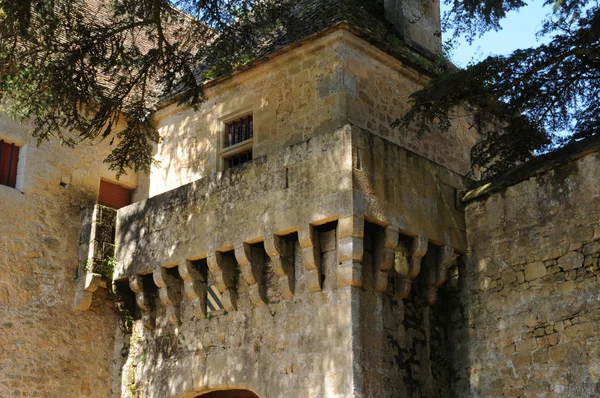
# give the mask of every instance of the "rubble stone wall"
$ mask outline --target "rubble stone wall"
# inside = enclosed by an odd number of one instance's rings
[[[107,145],[87,146],[83,143],[75,150],[52,143],[43,142],[38,148],[30,135],[31,127],[15,122],[4,115],[0,115],[0,138],[21,146],[22,157],[19,161],[18,177],[21,181],[17,189],[0,184],[0,397],[36,396],[51,397],[105,397],[110,395],[110,380],[116,322],[110,303],[103,295],[103,288],[98,291],[89,312],[73,311],[78,263],[78,250],[82,227],[81,210],[93,206],[97,199],[100,178],[115,178],[102,162],[110,150]],[[122,177],[121,182],[135,188],[135,176]]]
[[[455,346],[456,394],[461,397],[498,396],[592,397],[600,395],[600,173],[600,153],[596,151],[543,172],[471,202],[466,210],[469,253],[466,265],[455,282],[459,292],[455,304],[458,310],[451,313],[454,331],[452,338]]]

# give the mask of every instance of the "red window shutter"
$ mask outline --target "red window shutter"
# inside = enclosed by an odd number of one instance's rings
[[[127,206],[131,204],[131,190],[109,182],[107,181],[101,180],[98,201],[99,203],[108,207],[119,209],[123,207]]]
[[[17,170],[19,155],[19,147],[14,144],[10,144],[0,141],[0,184],[15,187],[16,183]]]

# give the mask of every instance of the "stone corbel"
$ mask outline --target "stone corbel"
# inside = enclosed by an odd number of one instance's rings
[[[174,277],[167,274],[166,268],[158,267],[153,272],[153,279],[155,284],[159,289],[159,295],[160,301],[166,311],[166,315],[168,322],[177,325],[179,324],[178,307],[173,296],[169,290],[169,285],[175,285]]]
[[[398,228],[386,227],[385,232],[382,255],[380,264],[375,264],[375,285],[376,291],[383,293],[383,292],[387,291],[389,278],[388,277],[388,272],[393,269],[395,251],[399,241],[399,235]]]
[[[337,240],[338,238],[337,253],[338,260],[337,277],[337,283],[339,289],[347,286],[362,287],[363,283],[362,266],[364,251],[364,245],[363,241],[364,235],[364,218],[353,216],[340,218],[338,223]]]
[[[428,238],[422,234],[413,239],[412,248],[409,255],[408,261],[402,261],[400,258],[396,263],[398,273],[403,277],[402,280],[399,293],[399,298],[404,299],[410,294],[412,282],[420,274],[422,258],[423,258],[427,252],[428,246]]]
[[[235,246],[235,257],[240,267],[242,276],[249,286],[249,296],[252,303],[257,306],[261,306],[265,304],[266,300],[265,288],[263,283],[264,273],[264,265],[262,261],[253,261],[252,254],[252,249],[250,245],[246,243],[243,243]]]
[[[85,311],[89,309],[91,305],[93,293],[97,290],[100,284],[101,280],[101,275],[91,272],[85,272],[78,282],[73,308],[79,311]]]
[[[436,303],[438,298],[438,289],[448,280],[448,269],[451,264],[454,257],[454,248],[448,244],[440,248],[440,256],[437,264],[429,270],[428,304],[432,305]]]
[[[130,288],[135,295],[137,307],[141,310],[142,316],[142,320],[145,327],[149,329],[154,329],[154,322],[151,316],[147,297],[145,295],[143,288],[143,282],[142,277],[138,275],[135,275],[129,279],[129,284]]]
[[[293,264],[290,263],[284,254],[282,247],[284,243],[279,236],[271,235],[264,240],[265,250],[270,259],[273,271],[278,278],[278,284],[280,292],[284,298],[289,299],[293,297],[295,288],[294,271]]]
[[[199,271],[193,266],[191,261],[183,260],[178,263],[178,271],[181,278],[183,280],[185,297],[189,300],[194,310],[194,313],[197,319],[201,319],[206,318],[207,314],[206,305],[206,281],[204,281]]]
[[[302,250],[302,258],[306,272],[306,277],[308,284],[308,290],[312,292],[317,292],[322,289],[321,282],[321,250],[318,233],[313,226],[309,224],[308,228],[300,229],[298,232],[298,242]]]
[[[222,302],[223,306],[226,311],[232,311],[236,309],[237,299],[237,295],[234,284],[235,270],[235,265],[229,261],[226,261],[222,253],[213,250],[209,255],[207,259],[208,266],[211,272],[215,275],[216,285],[221,295]]]

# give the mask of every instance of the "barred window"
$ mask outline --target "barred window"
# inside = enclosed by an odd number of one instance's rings
[[[220,163],[220,170],[226,170],[230,168],[238,166],[253,159],[253,145],[254,127],[252,114],[247,114],[243,116],[223,123],[222,132],[222,145],[219,153]]]
[[[224,168],[226,169],[237,166],[252,160],[252,149],[246,151],[233,154],[224,158]]]
[[[17,169],[19,157],[19,147],[13,143],[7,143],[0,139],[0,184],[12,187],[16,187],[17,173]]]
[[[241,143],[249,140],[253,138],[253,115],[249,115],[234,121],[225,124],[225,136],[224,149]]]

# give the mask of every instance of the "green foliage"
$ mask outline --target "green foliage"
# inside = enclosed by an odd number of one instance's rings
[[[111,283],[107,290],[107,294],[108,298],[112,301],[114,310],[119,320],[119,326],[123,333],[132,333],[134,323],[134,319],[133,314],[134,308],[128,308],[127,304],[125,299],[117,287],[117,284]]]
[[[102,276],[102,278],[108,281],[112,281],[114,270],[117,265],[117,261],[115,257],[113,256],[107,256],[101,260],[101,262],[100,267],[98,271]]]
[[[422,132],[435,126],[443,131],[448,130],[453,120],[463,118],[482,135],[482,139],[472,150],[472,164],[483,172],[483,176],[491,176],[532,158],[537,151],[546,151],[557,146],[596,134],[600,128],[600,8],[589,1],[547,2],[554,5],[553,12],[543,24],[539,34],[551,36],[551,41],[536,48],[518,50],[507,56],[492,56],[463,70],[449,70],[434,79],[422,90],[411,96],[411,109],[397,124],[406,126],[416,122]],[[446,28],[470,38],[489,29],[498,29],[500,21],[508,11],[518,9],[526,3],[519,0],[454,0],[452,11],[446,19]],[[564,138],[564,131],[571,134]]]
[[[0,109],[20,120],[34,123],[33,135],[40,143],[51,138],[71,147],[84,142],[94,144],[105,139],[114,148],[105,161],[120,175],[130,168],[136,171],[148,171],[152,163],[152,147],[161,140],[151,118],[153,108],[160,100],[176,95],[180,101],[197,107],[204,99],[202,70],[211,64],[220,75],[250,61],[260,49],[269,33],[281,26],[285,11],[294,1],[282,2],[271,0],[43,0],[0,0]]]

